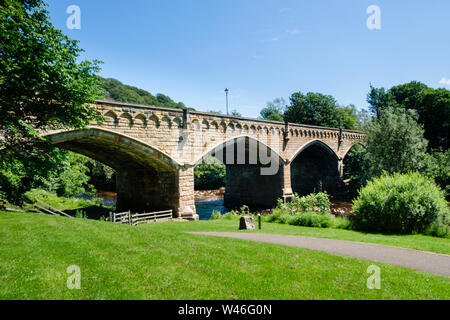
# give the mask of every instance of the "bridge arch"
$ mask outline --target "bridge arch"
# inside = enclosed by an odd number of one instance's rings
[[[336,153],[329,145],[322,141],[317,139],[316,139],[306,143],[299,147],[295,153],[290,157],[288,161],[291,162],[295,160],[299,154],[300,154],[306,149],[312,146],[316,145],[321,147],[325,150],[333,157],[337,159],[339,158]]]
[[[337,154],[329,145],[320,140],[316,139],[307,143],[300,147],[290,160],[291,180],[292,191],[301,195],[305,195],[314,192],[319,192],[326,191],[330,194],[335,194],[339,192],[341,187],[340,160]]]
[[[226,166],[226,188],[224,200],[226,208],[233,209],[246,205],[253,209],[265,209],[272,208],[276,205],[277,199],[282,198],[284,161],[279,152],[259,139],[248,135],[239,135],[224,140],[210,147],[194,162],[194,166],[198,165],[206,159],[213,156]]]
[[[115,169],[117,173],[117,200],[116,211],[122,211],[143,212],[173,209],[176,214],[180,208],[179,201],[179,173],[181,164],[157,148],[139,140],[107,129],[95,127],[89,127],[84,129],[52,132],[44,135],[50,142],[58,147],[82,154],[101,162]]]
[[[260,145],[266,148],[269,152],[273,153],[274,157],[277,157],[281,165],[285,162],[280,153],[270,146],[264,142],[258,139],[247,134],[244,134],[232,137],[231,137],[208,147],[206,151],[205,151],[198,157],[194,159],[193,165],[196,166],[202,162],[205,159],[213,155],[213,153],[217,150],[223,149],[227,144],[230,145],[234,140],[243,139],[247,139],[256,145]]]

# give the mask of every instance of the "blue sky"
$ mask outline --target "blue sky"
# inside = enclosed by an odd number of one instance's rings
[[[225,110],[225,87],[230,88],[230,109],[236,109],[245,116],[256,117],[267,102],[277,97],[288,99],[293,92],[319,92],[332,95],[343,105],[353,104],[360,108],[367,108],[366,97],[371,82],[375,87],[388,87],[416,79],[432,87],[450,87],[450,81],[441,81],[450,78],[450,0],[421,1],[399,0],[280,1],[244,0],[237,1],[199,0],[172,1],[132,0],[128,1],[84,0],[48,0],[50,13],[54,24],[72,38],[80,40],[80,46],[86,51],[82,58],[104,60],[102,76],[115,78],[125,83],[145,89],[154,94],[163,93],[198,110]],[[66,26],[67,15],[66,10],[69,5],[78,5],[81,10],[81,30],[68,30]],[[369,16],[365,11],[372,4],[381,8],[381,30],[369,30],[365,24]]]

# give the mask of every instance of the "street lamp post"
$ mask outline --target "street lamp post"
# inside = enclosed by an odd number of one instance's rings
[[[228,92],[229,92],[228,88],[225,89],[226,97],[226,111],[227,115],[229,115],[228,104]]]

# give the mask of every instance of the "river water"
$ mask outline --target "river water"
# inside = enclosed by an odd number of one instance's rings
[[[219,190],[195,191],[195,202],[197,213],[199,216],[200,220],[209,220],[213,211],[218,211],[224,214],[229,211],[224,206],[224,189]],[[331,197],[331,211],[334,215],[347,217],[352,215],[352,205],[351,201],[347,199],[335,198]],[[103,203],[108,206],[115,206],[117,195],[115,192],[98,192],[96,196],[99,198],[103,199]]]

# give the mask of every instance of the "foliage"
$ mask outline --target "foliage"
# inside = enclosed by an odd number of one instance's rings
[[[89,184],[93,185],[97,190],[107,191],[111,191],[116,190],[116,171],[110,167],[98,161],[88,158],[85,164],[88,169],[89,167],[89,171],[87,174],[89,177]]]
[[[311,227],[328,228],[332,227],[337,228],[351,228],[351,223],[347,219],[341,218],[334,218],[330,212],[330,202],[327,193],[317,193],[302,197],[295,194],[290,203],[285,203],[280,199],[278,202],[277,207],[273,210],[273,214],[266,219],[267,222],[277,222],[283,224]]]
[[[349,107],[340,107],[337,102],[332,96],[319,93],[312,93],[310,92],[305,95],[300,92],[292,94],[290,99],[291,103],[284,113],[284,119],[289,122],[328,127],[348,129],[353,130],[358,129],[357,125],[358,121],[355,108],[351,106]]]
[[[89,183],[90,178],[88,177],[89,169],[86,165],[88,158],[82,155],[64,150],[60,150],[61,154],[59,165],[51,170],[46,177],[38,176],[35,185],[43,188],[60,196],[71,197],[79,196],[85,193],[92,193],[94,190],[93,186]]]
[[[238,110],[233,110],[230,115],[233,116],[238,117],[242,117],[242,114],[237,111]]]
[[[101,87],[106,91],[104,95],[107,100],[119,101],[120,102],[140,104],[147,105],[167,107],[183,109],[188,109],[181,101],[177,103],[167,96],[163,94],[158,93],[155,97],[148,91],[131,86],[123,84],[118,80],[111,78],[106,79],[101,77],[100,82]]]
[[[430,154],[426,154],[426,162],[424,171],[424,175],[433,178],[440,187],[445,190],[447,196],[450,196],[450,148],[445,151],[439,150],[433,150]]]
[[[218,189],[225,186],[226,176],[226,166],[214,158],[209,156],[204,162],[200,164],[194,169],[195,183],[195,190],[207,190]]]
[[[79,61],[81,50],[78,46],[78,42],[70,39],[52,25],[48,13],[42,0],[25,0],[21,1],[5,0],[0,3],[0,133],[4,139],[0,139],[0,183],[9,201],[20,204],[23,193],[33,187],[39,177],[44,177],[57,167],[61,156],[59,151],[55,149],[39,135],[38,129],[47,128],[82,128],[93,120],[102,121],[96,109],[86,105],[101,96],[102,91],[98,84],[98,78],[95,74],[99,71],[99,61]],[[68,192],[75,192],[76,186],[70,186]]]
[[[283,122],[284,118],[283,114],[284,114],[286,108],[286,104],[284,99],[282,98],[277,98],[271,102],[267,102],[267,103],[266,107],[261,110],[260,115],[261,118],[267,120],[278,121]]]
[[[101,90],[98,84],[98,77],[94,74],[99,71],[99,61],[84,61],[78,62],[81,51],[76,41],[70,39],[52,25],[42,0],[24,0],[20,1],[7,0],[0,2],[0,99],[2,106],[0,110],[0,129],[5,139],[0,140],[0,146],[7,147],[9,153],[25,153],[32,156],[37,152],[44,152],[38,146],[43,142],[36,130],[45,127],[55,128],[68,127],[80,128],[88,124],[92,119],[101,120],[97,110],[86,105],[101,96]]]
[[[356,226],[360,229],[372,231],[392,233],[420,233],[425,231],[429,227],[436,223],[443,226],[448,227],[450,217],[448,205],[445,200],[443,191],[430,179],[423,176],[417,173],[412,173],[402,174],[396,173],[392,175],[384,175],[369,181],[365,187],[360,190],[358,198],[354,202],[353,209],[357,219]]]
[[[56,193],[45,190],[39,189],[33,189],[25,193],[25,197],[26,197],[32,202],[39,200],[44,202],[57,209],[62,210],[69,210],[84,209],[93,206],[97,206],[101,205],[101,199],[86,200],[82,199],[65,197],[59,197]]]
[[[379,116],[367,126],[366,130],[367,134],[367,160],[368,172],[370,177],[378,176],[384,171],[391,174],[395,172],[405,173],[410,170],[421,170],[424,165],[424,156],[428,142],[423,137],[423,128],[417,122],[417,113],[413,110],[407,110],[399,108],[388,108],[380,111]]]
[[[214,210],[211,215],[210,220],[219,220],[222,216],[221,212],[216,210]]]
[[[287,203],[283,203],[282,199],[279,199],[276,209],[282,210],[284,212],[289,214],[293,214],[305,212],[330,213],[330,201],[328,196],[326,192],[324,193],[313,193],[306,196],[301,197],[296,194],[292,197],[291,202]]]
[[[368,96],[371,111],[378,116],[382,110],[389,108],[403,108],[409,110],[415,110],[418,115],[418,122],[423,125],[425,138],[429,141],[429,149],[441,148],[445,149],[449,149],[450,115],[450,91],[443,88],[437,89],[429,88],[424,84],[413,80],[412,82],[395,86],[388,90],[372,87]]]
[[[76,210],[76,212],[75,217],[78,218],[83,219],[87,219],[87,215],[85,210],[83,210],[79,209],[81,210]]]
[[[347,154],[344,160],[344,179],[349,181],[350,189],[350,194],[356,194],[357,190],[370,178],[367,166],[367,150],[363,146],[359,144],[355,144]]]

